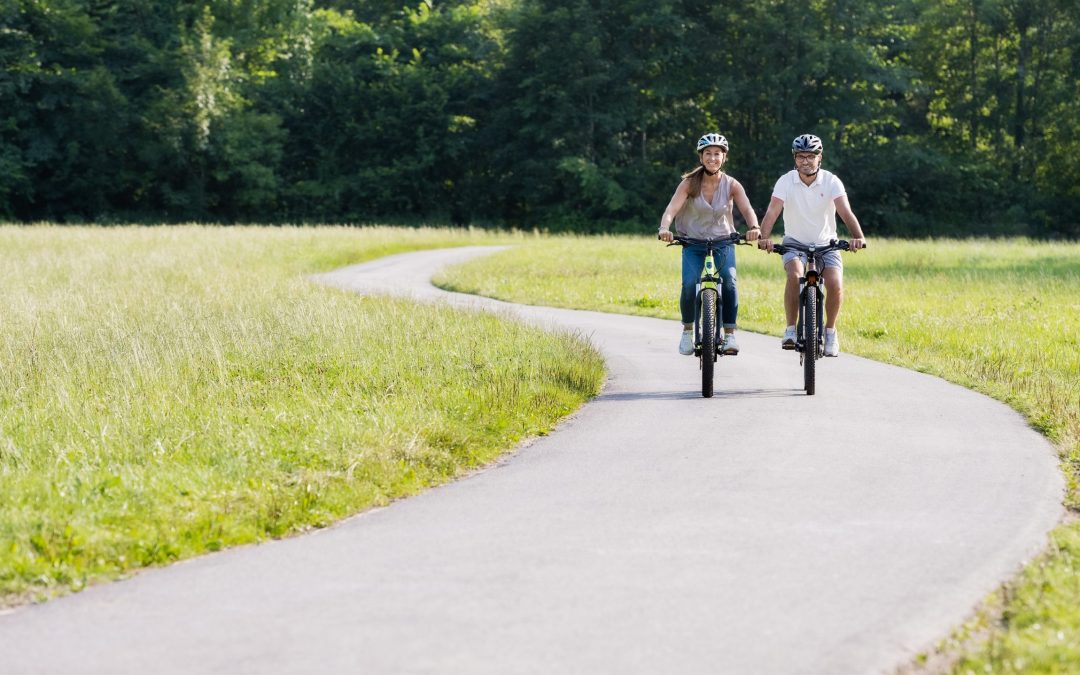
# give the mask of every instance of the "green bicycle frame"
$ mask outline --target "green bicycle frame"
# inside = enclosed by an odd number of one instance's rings
[[[695,355],[701,356],[701,347],[703,340],[700,306],[703,291],[710,289],[717,292],[717,298],[719,302],[721,281],[715,262],[711,245],[706,254],[704,265],[696,291],[696,304],[699,309],[695,313]]]

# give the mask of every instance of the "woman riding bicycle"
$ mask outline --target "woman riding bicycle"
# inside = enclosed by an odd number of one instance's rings
[[[759,231],[758,221],[742,185],[735,179],[721,171],[727,157],[729,147],[727,139],[718,133],[707,133],[699,139],[696,147],[701,165],[684,175],[661,218],[658,235],[662,241],[670,243],[673,239],[672,226],[679,235],[697,239],[714,239],[735,234],[732,208],[734,204],[748,225],[747,241],[757,240]],[[680,307],[683,329],[679,347],[681,355],[694,354],[694,329],[696,290],[705,262],[706,249],[704,245],[684,246],[682,254],[682,284]],[[735,253],[733,244],[725,244],[716,249],[716,263],[722,279],[722,319],[725,335],[721,351],[727,355],[736,355],[739,350],[735,337],[738,308]]]

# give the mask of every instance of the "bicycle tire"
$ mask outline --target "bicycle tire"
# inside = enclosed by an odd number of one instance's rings
[[[702,395],[706,398],[713,397],[713,378],[717,352],[717,304],[718,294],[716,289],[706,288],[701,291],[701,353]]]
[[[805,333],[805,338],[803,359],[804,373],[804,386],[807,395],[814,395],[816,387],[816,363],[818,355],[818,313],[819,309],[818,304],[817,287],[807,285],[804,291],[804,313],[803,322]]]

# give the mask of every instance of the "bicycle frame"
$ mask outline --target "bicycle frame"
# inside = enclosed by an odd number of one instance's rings
[[[695,301],[694,334],[695,339],[694,354],[700,358],[699,363],[702,374],[702,393],[704,397],[711,397],[713,393],[713,375],[714,365],[718,357],[723,355],[721,350],[723,331],[722,320],[722,297],[721,290],[723,282],[715,263],[715,249],[717,245],[733,245],[745,240],[743,235],[736,233],[725,237],[714,239],[694,239],[676,235],[670,245],[705,245],[706,253],[703,269],[696,288]]]
[[[799,280],[800,284],[795,349],[800,355],[800,363],[804,371],[804,387],[807,395],[814,395],[816,390],[816,361],[824,356],[825,295],[821,275],[818,269],[817,262],[819,257],[832,250],[849,251],[849,241],[833,240],[824,246],[810,245],[803,245],[792,243],[774,245],[773,251],[780,254],[794,251],[806,254],[806,267]]]
[[[720,292],[723,282],[718,273],[715,263],[713,242],[708,241],[703,270],[699,281],[696,287],[695,300],[695,356],[702,356],[701,312],[702,292],[707,289],[716,291],[718,300],[717,305],[717,313],[719,314],[722,307],[722,296]],[[719,336],[722,331],[722,325],[718,321],[713,331],[717,340],[716,344],[718,349],[720,343]],[[714,362],[717,355],[714,353],[713,358]]]

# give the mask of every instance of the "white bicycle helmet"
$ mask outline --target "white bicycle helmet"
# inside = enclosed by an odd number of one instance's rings
[[[716,133],[705,133],[697,142],[696,150],[699,154],[707,147],[714,146],[722,148],[726,152],[728,152],[729,147],[727,139],[723,135]]]
[[[821,154],[823,150],[823,146],[819,137],[811,134],[803,134],[794,139],[792,146],[792,153],[795,154],[801,152],[808,152],[816,154]]]

